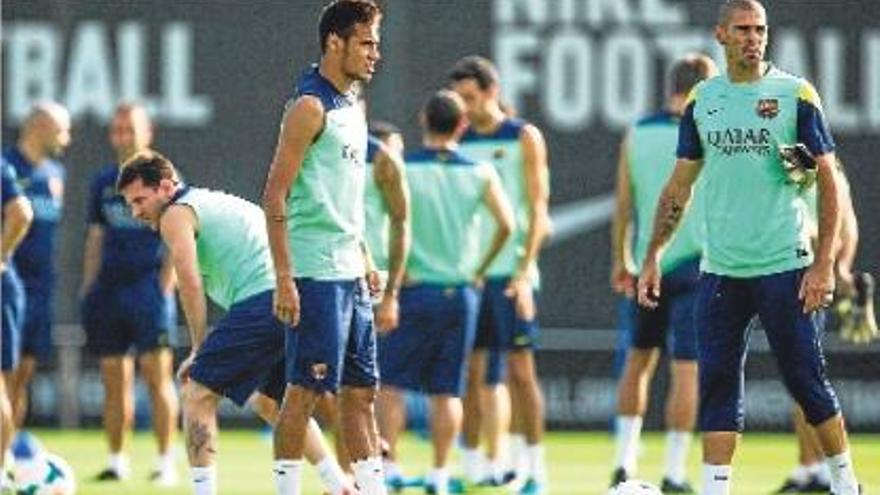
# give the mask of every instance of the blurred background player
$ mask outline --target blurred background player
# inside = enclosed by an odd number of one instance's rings
[[[858,332],[867,336],[857,339],[856,343],[868,343],[871,339],[871,332],[876,333],[876,322],[873,318],[856,321],[852,310],[854,299],[862,298],[866,302],[873,306],[873,294],[859,294],[864,290],[859,287],[859,280],[871,279],[871,274],[854,272],[853,267],[858,247],[858,223],[850,188],[843,164],[838,160],[839,193],[841,214],[838,249],[835,264],[835,274],[837,285],[834,308],[837,317],[836,321],[843,339],[852,338],[858,327]],[[804,416],[802,409],[795,405],[792,411],[792,419],[798,443],[798,465],[785,480],[776,493],[828,493],[830,489],[830,475],[819,440]],[[813,219],[817,212],[813,211]]]
[[[544,433],[544,407],[534,357],[538,329],[535,298],[538,285],[538,256],[542,245],[551,230],[548,212],[549,178],[546,146],[541,132],[533,124],[508,116],[500,101],[500,83],[497,71],[490,61],[482,57],[470,56],[458,61],[449,74],[450,85],[462,98],[466,105],[469,127],[461,140],[461,151],[464,156],[491,163],[497,171],[514,210],[515,230],[499,255],[489,268],[481,302],[478,333],[470,371],[471,389],[480,390],[480,401],[469,400],[470,404],[479,405],[479,411],[469,411],[470,416],[485,422],[490,484],[502,484],[507,466],[501,457],[502,436],[505,432],[506,397],[500,386],[505,380],[505,366],[509,386],[514,466],[522,466],[516,475],[523,484],[521,493],[537,493],[542,491],[546,482],[542,441]],[[481,464],[471,434],[466,434],[463,460],[466,470]],[[482,247],[488,245],[490,229],[483,229]]]
[[[513,229],[513,214],[496,172],[488,162],[473,162],[459,154],[457,141],[465,126],[463,101],[455,92],[443,90],[431,96],[422,111],[423,149],[406,154],[405,163],[406,178],[411,194],[412,226],[412,249],[407,266],[406,284],[401,290],[400,327],[386,335],[379,357],[385,388],[424,391],[430,396],[433,451],[433,469],[426,483],[427,493],[449,494],[449,475],[447,465],[454,441],[461,428],[462,414],[461,396],[464,391],[468,355],[473,344],[479,297],[473,284],[482,282],[491,263],[499,253]],[[487,208],[496,228],[477,223],[477,211],[482,206]],[[480,228],[486,228],[494,234],[487,249],[479,249]]]
[[[287,332],[288,359],[287,368],[288,384],[275,433],[275,480],[278,494],[299,494],[305,427],[321,395],[338,391],[343,440],[350,455],[359,491],[364,495],[386,494],[374,405],[379,380],[376,362],[376,345],[369,291],[377,288],[366,284],[367,266],[363,241],[365,168],[368,133],[364,112],[357,100],[357,90],[372,79],[379,56],[381,10],[372,0],[337,0],[324,7],[318,28],[321,57],[319,63],[304,73],[285,112],[264,192],[264,207],[276,278],[275,315],[293,328]]]
[[[399,295],[411,243],[410,210],[410,198],[402,162],[403,140],[399,129],[386,122],[373,122],[370,126],[370,138],[367,151],[367,181],[365,189],[365,240],[381,278],[385,280],[382,295],[374,304],[374,318],[379,335],[377,339],[378,355],[382,354],[388,332],[397,327],[399,322]],[[403,397],[397,389],[380,385],[376,408],[380,436],[387,447],[383,453],[384,466],[388,487],[399,489],[411,484],[413,480],[406,478],[397,462],[397,439],[406,426],[406,408]]]
[[[731,492],[732,460],[744,423],[744,368],[750,319],[759,316],[787,389],[803,410],[808,422],[816,429],[831,475],[831,489],[837,495],[859,494],[839,402],[825,372],[823,349],[816,345],[822,326],[820,310],[832,302],[834,286],[834,261],[840,217],[834,143],[823,114],[818,93],[808,81],[782,72],[763,60],[768,38],[767,16],[763,5],[756,0],[731,0],[721,6],[715,36],[726,52],[726,74],[699,84],[690,95],[680,125],[676,167],[659,200],[651,241],[640,273],[638,295],[640,304],[654,309],[661,294],[661,255],[680,222],[691,198],[693,187],[702,170],[705,189],[703,210],[706,232],[703,269],[695,305],[699,340],[700,426],[703,433],[703,495],[725,495]],[[814,156],[818,195],[818,247],[813,250],[805,217],[810,212],[803,192],[809,186],[788,173],[790,168],[805,170],[805,164],[795,164],[781,144],[798,144]]]
[[[182,304],[191,335],[191,353],[180,366],[177,376],[181,379],[187,451],[191,469],[193,491],[197,495],[214,495],[217,490],[215,459],[217,448],[217,406],[224,395],[241,407],[248,402],[262,418],[273,425],[277,423],[278,405],[284,392],[284,325],[274,317],[272,310],[273,271],[262,211],[255,205],[233,195],[183,185],[173,164],[155,151],[142,151],[127,162],[119,177],[118,188],[135,216],[159,232],[168,250],[178,277]],[[304,441],[307,459],[317,466],[322,479],[332,495],[353,495],[340,468],[327,449],[317,423],[309,419]],[[225,316],[208,332],[207,297],[226,311]]]
[[[0,164],[2,168],[2,237],[2,253],[0,253],[0,271],[2,278],[2,318],[0,330],[0,384],[0,491],[12,490],[10,475],[12,461],[7,454],[15,429],[10,398],[11,382],[20,357],[21,332],[25,314],[25,301],[24,290],[12,261],[12,255],[26,234],[33,218],[33,212],[30,203],[19,188],[13,167],[4,160]]]
[[[631,340],[618,390],[615,470],[612,477],[612,486],[635,476],[642,423],[648,404],[648,391],[662,348],[668,348],[671,355],[670,382],[666,404],[666,469],[661,488],[666,493],[693,493],[686,479],[686,465],[697,409],[697,343],[693,317],[693,307],[702,247],[702,239],[697,212],[690,211],[664,255],[662,268],[664,285],[659,307],[652,310],[637,308]],[[635,282],[651,233],[651,224],[647,219],[653,218],[662,187],[672,173],[678,137],[678,126],[688,93],[698,82],[718,74],[714,62],[704,55],[691,55],[675,62],[669,74],[666,105],[664,109],[642,119],[630,130],[622,143],[617,177],[616,206],[612,234],[612,281],[614,291],[632,298],[635,293]],[[635,228],[634,245],[630,247],[630,232]]]
[[[125,103],[116,109],[109,128],[109,140],[117,161],[100,169],[92,180],[88,205],[88,226],[84,255],[83,281],[81,290],[83,323],[88,339],[88,346],[99,358],[105,394],[103,417],[110,453],[109,466],[96,477],[100,480],[117,480],[127,478],[131,470],[126,446],[134,421],[134,358],[129,354],[133,347],[151,400],[153,426],[158,448],[158,459],[150,479],[168,487],[177,483],[173,444],[178,422],[178,401],[173,381],[173,357],[169,344],[169,333],[176,324],[173,269],[160,238],[148,225],[133,217],[123,198],[116,192],[116,182],[121,167],[129,158],[151,146],[153,139],[153,126],[143,106]]]
[[[14,379],[11,394],[15,424],[19,429],[24,421],[28,406],[28,387],[38,363],[48,362],[52,354],[53,301],[55,280],[54,257],[56,227],[61,216],[64,189],[65,171],[58,158],[71,142],[69,112],[58,103],[46,101],[35,104],[23,123],[17,143],[3,152],[3,159],[13,167],[21,190],[31,203],[34,215],[30,229],[14,255],[14,264],[24,286],[26,301],[25,320],[22,332],[21,349],[22,357]]]

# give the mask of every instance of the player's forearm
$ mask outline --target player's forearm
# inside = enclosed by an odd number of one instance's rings
[[[818,167],[818,192],[819,198],[818,243],[815,262],[828,266],[833,266],[835,254],[836,241],[840,226],[840,210],[838,188],[833,166],[821,162]]]
[[[409,228],[409,223],[405,217],[400,217],[396,218],[392,217],[390,225],[389,250],[389,268],[388,279],[385,289],[386,292],[393,292],[398,290],[403,282],[406,263],[408,257],[411,239]]]
[[[632,255],[628,253],[629,249],[627,240],[631,226],[631,211],[629,207],[622,204],[619,198],[616,204],[615,214],[612,221],[611,240],[611,254],[612,262],[616,265],[626,265],[627,261]]]
[[[270,191],[268,185],[264,200],[263,207],[266,217],[266,222],[269,245],[276,276],[279,280],[283,277],[289,278],[293,276],[293,271],[291,265],[291,251],[288,243],[286,209],[284,197]]]
[[[512,223],[503,222],[498,224],[489,248],[482,261],[479,265],[475,274],[478,279],[484,277],[492,263],[500,252],[513,231],[513,227]]]
[[[87,234],[84,251],[82,291],[84,292],[90,288],[97,278],[101,262],[103,246],[103,235],[100,231],[96,231],[97,227],[91,226]]]
[[[527,231],[524,248],[524,252],[520,260],[517,272],[520,274],[526,274],[529,270],[537,261],[542,246],[550,232],[550,221],[546,201],[542,201],[531,209],[529,217],[529,227]]]
[[[11,201],[3,207],[2,238],[0,242],[2,246],[2,261],[7,261],[26,235],[33,218],[33,211],[29,202],[20,196],[19,198]]]
[[[690,184],[686,185],[679,184],[671,180],[664,188],[659,200],[653,226],[652,236],[648,248],[647,257],[659,258],[663,250],[668,244],[679,226],[686,211],[692,192]]]
[[[190,333],[191,343],[193,351],[199,349],[204,341],[207,331],[207,307],[203,290],[200,284],[195,284],[191,283],[181,283],[179,288],[181,304],[184,312]]]

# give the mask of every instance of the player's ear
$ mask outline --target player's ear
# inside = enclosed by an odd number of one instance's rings
[[[716,25],[714,32],[715,38],[718,43],[722,45],[726,45],[726,38],[724,28],[724,26],[720,25]]]
[[[330,51],[340,51],[343,47],[343,41],[341,37],[334,33],[331,33],[328,38],[328,47]]]

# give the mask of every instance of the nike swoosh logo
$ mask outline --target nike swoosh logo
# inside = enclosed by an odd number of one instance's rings
[[[614,193],[606,193],[601,195],[586,199],[572,202],[553,208],[550,213],[553,226],[553,233],[549,241],[550,245],[560,243],[601,228],[612,218],[615,205]]]

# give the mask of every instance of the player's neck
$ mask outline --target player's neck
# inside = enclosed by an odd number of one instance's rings
[[[493,105],[483,118],[471,121],[471,127],[479,134],[490,134],[497,130],[498,128],[507,117],[507,116],[500,107],[501,106]]]
[[[454,137],[437,135],[428,133],[423,138],[423,145],[426,149],[438,151],[451,151],[457,149],[458,145]]]
[[[733,63],[729,59],[727,71],[728,79],[733,83],[749,83],[757,81],[761,79],[767,71],[769,67],[768,63],[763,61],[756,65],[746,65]]]
[[[17,142],[17,147],[20,152],[32,166],[39,166],[47,158],[47,154],[43,150],[43,148],[36,140],[23,137]]]
[[[355,82],[355,80],[348,77],[339,69],[333,64],[329,63],[326,57],[321,59],[318,69],[319,74],[333,85],[338,92],[344,94],[349,92]]]
[[[668,98],[665,110],[670,113],[676,115],[682,115],[685,109],[686,95],[676,94],[678,95],[673,95]]]

